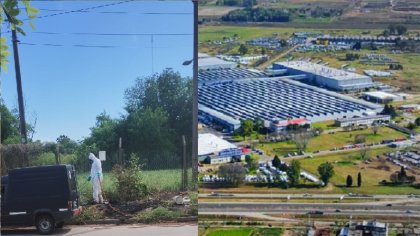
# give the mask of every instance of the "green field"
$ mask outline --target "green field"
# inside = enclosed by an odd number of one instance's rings
[[[381,127],[376,135],[373,133],[371,129],[366,129],[358,131],[342,132],[336,132],[332,134],[323,133],[319,136],[314,137],[310,139],[306,152],[313,152],[319,150],[329,150],[333,148],[339,148],[345,145],[354,144],[355,137],[358,135],[364,135],[366,138],[366,144],[377,143],[385,139],[405,138],[407,136],[400,132],[390,128],[386,127]],[[297,152],[297,148],[293,141],[284,141],[286,142],[269,143],[265,143],[257,145],[267,153],[265,154],[272,156],[277,155],[282,156],[288,153]],[[321,126],[326,124],[316,126]]]
[[[199,42],[205,42],[209,40],[221,40],[225,37],[231,37],[236,34],[240,37],[240,41],[244,42],[245,41],[253,38],[267,36],[272,36],[274,33],[283,38],[289,37],[292,33],[297,32],[320,32],[327,33],[333,35],[339,35],[343,34],[354,35],[360,34],[367,30],[357,29],[325,29],[303,28],[293,28],[273,27],[235,26],[205,26],[199,28]],[[370,32],[373,34],[377,34],[381,32],[380,30],[371,30]]]
[[[368,154],[371,158],[372,162],[366,164],[360,159],[360,155],[358,151],[353,151],[330,155],[316,157],[308,159],[300,159],[302,169],[307,171],[319,177],[317,170],[318,166],[323,163],[328,162],[333,163],[335,174],[330,181],[329,185],[325,187],[321,187],[317,184],[301,181],[301,186],[297,187],[292,187],[285,189],[277,187],[268,188],[267,186],[259,187],[243,184],[239,187],[235,188],[218,188],[216,192],[223,193],[306,193],[344,194],[352,192],[366,194],[407,194],[411,193],[420,194],[420,189],[416,189],[408,186],[385,186],[379,185],[380,181],[385,180],[389,181],[392,173],[401,169],[397,166],[388,162],[382,163],[376,159],[376,155],[381,155],[387,152],[396,151],[393,148],[385,147],[376,149],[369,150]],[[346,182],[347,175],[353,176],[353,185],[356,186],[358,172],[362,173],[362,184],[361,188],[353,187],[348,188],[344,186]],[[200,193],[207,193],[214,192],[216,189],[208,188],[200,188]],[[415,173],[409,170],[408,175],[415,175],[417,179],[420,179],[420,173]],[[384,166],[389,169],[383,169]],[[288,161],[287,158],[282,160]]]
[[[243,228],[245,227],[237,228],[210,228],[206,230],[200,227],[199,231],[199,235],[202,236],[251,236],[256,235],[273,236],[277,236],[281,235],[282,231],[282,229],[278,228]]]
[[[382,163],[376,159],[376,155],[380,155],[393,149],[387,148],[369,150],[369,156],[372,157],[373,162],[366,164],[361,160],[358,152],[344,153],[319,157],[308,159],[301,159],[301,167],[306,170],[318,176],[317,169],[319,165],[325,162],[333,163],[335,174],[330,181],[333,186],[332,192],[341,193],[345,193],[354,192],[370,194],[397,194],[420,193],[420,189],[416,189],[411,187],[397,186],[383,186],[378,184],[380,181],[385,180],[389,181],[392,173],[401,169],[398,166],[394,165],[389,162]],[[357,181],[357,175],[360,171],[362,175],[362,184],[361,188],[355,187],[350,188],[344,187],[347,175],[352,175],[354,186]],[[390,170],[380,169],[380,165],[385,165],[389,167]],[[409,173],[411,176],[413,173]]]
[[[316,122],[311,124],[312,127],[315,128],[321,128],[323,130],[327,130],[339,128],[334,125],[335,122],[333,120],[329,120],[329,121]]]

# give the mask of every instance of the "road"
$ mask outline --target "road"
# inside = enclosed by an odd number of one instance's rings
[[[218,202],[216,203],[200,203],[199,210],[199,214],[212,214],[216,213],[223,214],[255,212],[266,214],[273,213],[304,214],[310,211],[322,211],[326,214],[343,215],[379,215],[420,217],[420,205],[398,205],[388,206],[385,204],[370,205],[357,203],[266,203],[244,202]]]
[[[143,235],[164,236],[168,235],[175,236],[194,236],[198,235],[198,229],[197,225],[191,225],[167,224],[162,225],[124,225],[120,226],[112,225],[99,225],[77,226],[66,226],[62,229],[57,229],[53,235],[64,235],[73,236],[77,235],[102,236],[126,235],[131,236]],[[2,229],[1,234],[4,235],[22,235],[26,236],[31,235],[39,235],[35,229],[36,228],[21,228],[17,229]]]
[[[282,194],[272,193],[274,194],[266,193],[260,193],[244,194],[242,193],[238,194],[236,193],[232,194],[224,193],[217,196],[209,196],[209,194],[198,194],[199,198],[214,198],[221,199],[225,198],[244,199],[250,199],[254,198],[259,199],[285,199],[289,197],[291,199],[338,199],[342,197],[346,199],[373,199],[371,200],[380,199],[398,199],[403,200],[416,199],[420,202],[420,195],[415,195],[415,198],[411,198],[407,195],[367,195],[349,196],[345,194],[312,194],[308,195],[302,194]]]

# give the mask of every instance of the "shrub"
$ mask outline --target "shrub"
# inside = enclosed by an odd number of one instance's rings
[[[134,154],[132,154],[129,162],[127,167],[125,168],[119,165],[117,165],[113,168],[113,172],[116,178],[116,185],[117,191],[119,195],[120,200],[125,201],[133,201],[144,198],[144,197],[148,196],[149,192],[145,183],[144,184],[141,168],[142,167],[138,165],[139,161],[139,157]]]
[[[147,212],[143,212],[136,215],[135,218],[138,222],[147,223],[156,223],[162,221],[174,220],[181,216],[181,213],[176,211],[172,211],[164,207],[159,207],[151,211]]]
[[[88,207],[84,207],[83,210],[80,215],[76,216],[77,217],[72,218],[72,222],[79,223],[83,223],[87,221],[93,220],[97,220],[102,218],[102,215],[95,206],[92,206]]]

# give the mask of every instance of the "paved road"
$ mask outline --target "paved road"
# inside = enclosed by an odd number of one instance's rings
[[[121,226],[111,225],[100,225],[78,226],[66,226],[62,229],[57,229],[53,235],[63,235],[74,236],[76,235],[81,236],[85,235],[92,236],[100,236],[129,235],[135,236],[142,235],[165,236],[169,235],[174,236],[194,236],[198,235],[198,230],[197,225],[175,225],[166,224],[164,225],[158,225],[154,226],[144,225],[125,225]],[[2,229],[1,232],[2,235],[22,235],[26,236],[30,235],[34,235],[38,236],[38,234],[34,228],[20,228],[18,229]]]
[[[304,214],[310,211],[315,211],[317,210],[325,212],[326,214],[341,215],[379,215],[420,217],[420,205],[400,205],[386,206],[386,204],[370,205],[355,203],[270,203],[238,202],[234,203],[230,202],[219,202],[217,203],[200,203],[199,208],[199,214],[213,213],[226,214],[230,214],[234,212],[238,213],[255,212],[266,214],[273,213]]]
[[[415,195],[415,197],[411,198],[407,195],[367,195],[349,196],[346,194],[313,194],[309,195],[299,194],[282,194],[272,193],[274,194],[266,193],[260,193],[262,194],[254,193],[250,194],[234,193],[231,194],[227,193],[221,193],[217,196],[209,196],[209,194],[199,194],[198,197],[201,198],[209,198],[222,199],[226,198],[243,199],[250,199],[254,198],[261,199],[285,199],[289,197],[292,199],[338,199],[342,197],[346,199],[391,199],[416,200],[420,201],[420,195]]]

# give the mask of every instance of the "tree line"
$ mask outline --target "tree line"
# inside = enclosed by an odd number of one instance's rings
[[[72,154],[71,164],[83,169],[87,169],[87,156],[89,152],[98,153],[99,149],[107,152],[107,161],[103,163],[105,169],[111,169],[113,165],[120,161],[128,163],[130,154],[138,155],[145,169],[179,168],[182,162],[183,149],[182,136],[187,140],[186,148],[187,156],[191,156],[192,116],[192,79],[183,77],[169,68],[160,73],[146,77],[140,77],[136,79],[133,86],[125,90],[124,96],[125,100],[124,114],[117,118],[113,118],[105,112],[98,115],[94,126],[90,128],[90,135],[82,140],[78,141],[72,140],[65,135],[59,136],[55,142],[43,142],[30,140],[30,145],[37,145],[42,147],[42,152],[58,152],[63,155]],[[2,118],[1,141],[6,144],[18,144],[20,139],[19,132],[19,123],[17,117],[1,101],[0,108]],[[119,146],[120,137],[122,141],[122,150]],[[191,166],[191,160],[187,163]]]

